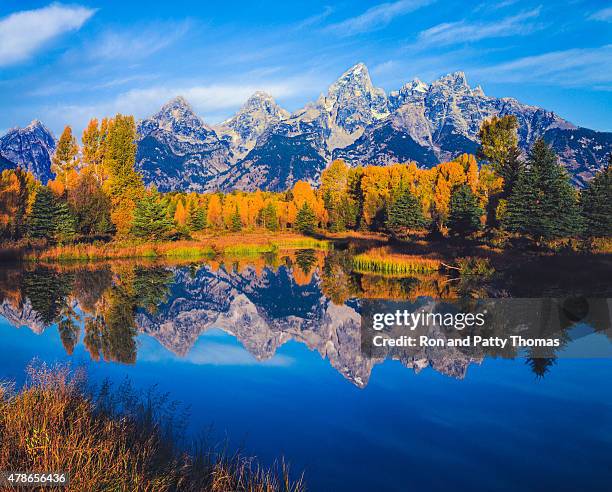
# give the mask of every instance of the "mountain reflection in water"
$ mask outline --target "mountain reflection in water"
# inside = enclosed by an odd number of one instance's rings
[[[67,354],[71,354],[80,339],[93,359],[133,364],[138,360],[136,337],[141,334],[155,338],[168,350],[181,357],[186,357],[200,336],[216,327],[231,335],[259,362],[272,359],[278,348],[290,340],[299,342],[316,351],[347,379],[359,387],[366,387],[373,367],[386,357],[364,357],[360,344],[360,298],[410,300],[421,306],[435,299],[484,297],[490,294],[492,286],[476,278],[469,279],[449,278],[437,273],[400,278],[355,274],[350,267],[351,257],[344,252],[326,252],[311,250],[296,250],[281,256],[276,255],[231,261],[173,266],[116,261],[102,264],[26,265],[0,270],[0,314],[16,327],[26,326],[38,334],[55,324]],[[457,348],[423,348],[404,355],[391,355],[406,367],[418,372],[428,366],[443,374],[463,379],[470,364],[479,363],[487,356],[514,358],[517,350],[501,352],[468,351]],[[546,373],[554,362],[555,351],[544,354],[532,353],[528,360],[533,371],[540,376]],[[612,336],[608,326],[606,336]]]

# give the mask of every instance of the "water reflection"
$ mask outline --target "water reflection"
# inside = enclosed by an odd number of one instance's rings
[[[417,349],[408,354],[391,351],[365,356],[360,344],[360,299],[392,299],[413,301],[415,306],[435,305],[431,299],[472,299],[489,296],[497,289],[491,282],[476,278],[462,279],[437,274],[426,274],[395,278],[353,273],[351,255],[345,251],[296,250],[282,254],[174,266],[123,262],[89,265],[78,264],[28,265],[0,270],[0,314],[16,327],[26,326],[38,334],[54,324],[68,355],[72,353],[80,338],[92,359],[134,364],[138,360],[136,337],[141,334],[154,337],[168,350],[181,357],[185,357],[201,335],[215,327],[233,336],[259,361],[271,360],[280,346],[292,339],[316,351],[346,378],[359,387],[366,387],[374,366],[389,357],[399,360],[404,366],[418,372],[428,366],[441,373],[463,379],[470,364],[479,363],[486,357],[516,358],[518,352],[513,349],[464,350],[460,349]],[[549,348],[532,349],[527,360],[530,368],[539,377],[550,371],[561,348],[553,350]],[[606,335],[612,340],[609,326],[592,326],[596,329],[607,329]],[[572,324],[562,327],[566,331],[572,329]]]

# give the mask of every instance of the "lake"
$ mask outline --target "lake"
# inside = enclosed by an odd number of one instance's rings
[[[485,296],[529,297],[535,292],[597,297],[609,316],[609,280],[579,283],[571,273],[543,276],[527,285],[515,271],[490,279],[452,279],[439,274],[390,277],[354,273],[344,251],[295,250],[288,253],[173,265],[125,261],[89,264],[6,265],[0,269],[0,378],[23,382],[27,365],[35,358],[50,363],[68,361],[86,366],[93,382],[108,380],[119,386],[128,378],[136,389],[146,390],[153,387],[189,408],[187,434],[195,436],[205,433],[233,450],[240,450],[267,465],[283,455],[295,474],[303,470],[310,490],[336,491],[475,490],[607,490],[612,480],[612,358],[608,356],[612,342],[609,317],[602,323],[581,321],[562,327],[567,343],[560,349],[547,354],[429,350],[403,356],[367,357],[360,345],[361,311],[366,300],[401,300],[422,305],[433,300]],[[586,346],[596,349],[592,357],[581,356]]]

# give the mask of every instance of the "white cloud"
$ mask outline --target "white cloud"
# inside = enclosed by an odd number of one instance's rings
[[[489,22],[474,22],[462,21],[439,24],[421,32],[417,38],[416,46],[420,48],[435,46],[446,46],[458,43],[477,41],[484,39],[530,34],[540,26],[528,21],[539,16],[539,9],[529,10],[513,16]]]
[[[592,20],[595,20],[608,22],[612,22],[612,7],[607,7],[591,14],[588,18]]]
[[[0,19],[0,66],[4,66],[25,60],[42,48],[51,40],[66,32],[77,30],[95,13],[94,9],[78,6],[67,6],[59,4],[52,4],[46,7],[33,10],[17,12]]]
[[[568,87],[583,87],[600,90],[612,90],[612,44],[594,48],[579,48],[545,53],[538,55],[525,57],[484,68],[473,69],[469,72],[482,79],[486,79],[497,82],[524,83],[538,83]]]
[[[372,7],[359,15],[334,24],[329,25],[324,29],[329,32],[333,32],[340,36],[347,36],[382,29],[391,22],[394,18],[409,13],[434,2],[436,0],[400,0],[395,2],[383,3]]]

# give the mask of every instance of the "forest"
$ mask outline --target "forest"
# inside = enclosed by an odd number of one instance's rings
[[[69,125],[65,127],[52,159],[52,170],[56,177],[45,186],[21,168],[4,170],[0,177],[0,235],[4,242],[36,241],[51,245],[120,240],[147,241],[172,241],[190,238],[200,231],[230,232],[263,230],[274,231],[292,230],[309,235],[319,232],[374,231],[405,239],[415,235],[443,238],[469,238],[488,232],[505,233],[535,241],[577,237],[610,237],[612,229],[612,172],[609,161],[582,191],[574,188],[551,147],[540,138],[524,157],[518,148],[518,122],[514,116],[495,117],[484,122],[480,131],[481,144],[477,155],[464,154],[426,170],[413,162],[383,166],[350,167],[340,160],[333,161],[322,174],[319,188],[300,180],[292,188],[280,193],[267,191],[216,193],[159,192],[152,186],[147,187],[135,167],[137,134],[134,117],[117,114],[114,118],[90,121],[82,135],[80,146]]]

